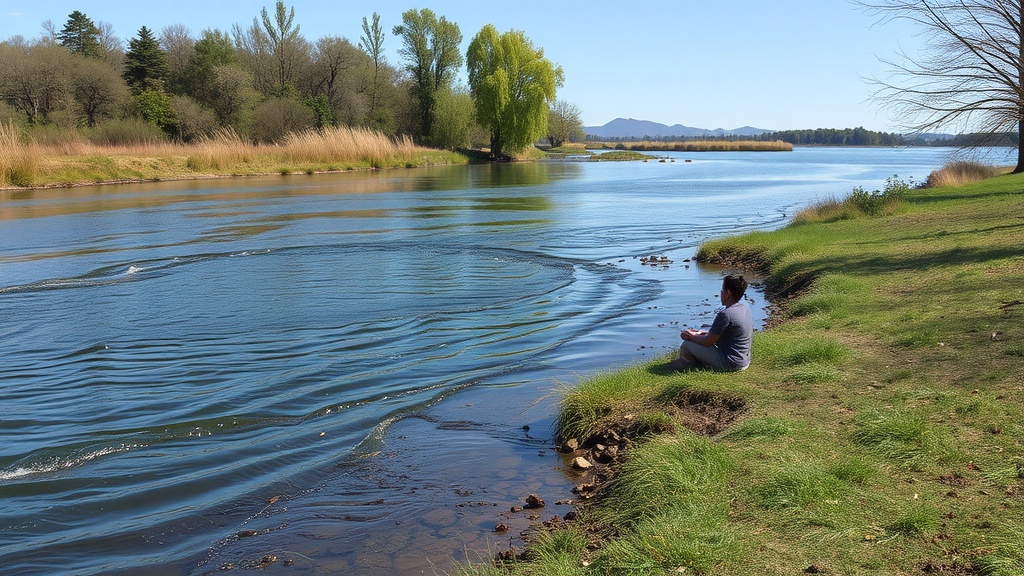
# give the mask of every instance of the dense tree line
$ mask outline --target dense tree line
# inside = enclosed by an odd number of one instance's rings
[[[332,35],[310,41],[303,36],[294,10],[278,0],[271,10],[265,6],[249,25],[235,24],[230,30],[206,29],[197,34],[182,25],[170,25],[156,33],[145,25],[125,43],[114,36],[109,26],[79,11],[71,12],[62,28],[44,22],[44,35],[36,40],[15,36],[0,43],[0,121],[13,120],[30,128],[89,129],[119,122],[143,123],[181,141],[191,141],[227,128],[253,140],[274,142],[297,130],[342,125],[369,127],[388,134],[409,134],[421,143],[450,148],[511,141],[516,149],[547,136],[549,106],[555,102],[554,88],[561,83],[562,69],[552,64],[518,31],[499,36],[489,24],[487,39],[515,38],[506,59],[495,61],[489,77],[519,79],[513,83],[479,85],[461,86],[455,82],[466,56],[459,51],[463,36],[457,24],[427,9],[406,11],[388,38],[377,14],[362,18],[362,36],[355,42]],[[383,55],[388,41],[397,42],[403,62],[393,64]],[[524,108],[501,111],[510,102]]]
[[[902,134],[871,131],[861,127],[856,128],[834,129],[817,128],[819,129],[810,129],[778,131],[764,134],[755,138],[759,140],[780,140],[796,145],[851,146],[897,146],[906,144]]]

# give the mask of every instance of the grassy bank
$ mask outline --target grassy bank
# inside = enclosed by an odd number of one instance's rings
[[[646,141],[634,142],[587,142],[587,147],[595,149],[621,149],[642,152],[671,151],[688,152],[735,151],[792,151],[792,144],[781,141],[739,141],[711,140],[690,140],[692,141],[672,142]]]
[[[565,391],[559,416],[559,434],[580,441],[579,456],[606,461],[611,445],[627,456],[579,474],[579,498],[598,495],[566,529],[544,534],[514,563],[463,568],[465,574],[801,574],[968,574],[1019,575],[1024,573],[1024,254],[1024,175],[998,176],[963,186],[909,190],[892,182],[893,192],[879,201],[837,201],[829,210],[810,210],[786,228],[709,242],[700,249],[701,258],[763,272],[777,297],[786,297],[782,322],[755,336],[753,366],[742,374],[672,373],[656,362],[590,378]]]
[[[291,134],[280,144],[252,144],[228,130],[194,144],[178,144],[156,140],[142,141],[126,145],[110,145],[98,144],[72,133],[42,143],[25,138],[12,124],[0,125],[0,187],[24,187],[55,186],[138,180],[163,180],[245,175],[305,173],[374,168],[407,167],[441,164],[465,163],[469,160],[462,154],[416,146],[409,138],[391,138],[370,130],[355,128],[335,128]]]

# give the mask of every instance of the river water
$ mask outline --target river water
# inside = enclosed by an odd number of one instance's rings
[[[797,149],[790,153],[672,153],[664,162],[511,164],[0,192],[0,567],[17,574],[198,574],[257,567],[272,573],[432,574],[456,560],[485,558],[511,540],[492,531],[500,520],[517,536],[532,520],[506,511],[534,492],[551,502],[571,497],[572,474],[550,445],[557,388],[603,369],[657,357],[676,348],[679,326],[705,323],[713,316],[721,273],[687,262],[701,241],[718,236],[779,226],[809,202],[846,194],[855,186],[876,189],[891,175],[920,180],[949,159],[949,149]],[[646,266],[639,256],[670,258],[668,265]],[[759,320],[764,318],[764,298],[750,291]],[[548,505],[543,515],[564,514],[569,505]]]

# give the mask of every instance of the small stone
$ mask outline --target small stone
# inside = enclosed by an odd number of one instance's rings
[[[579,443],[577,439],[573,438],[569,438],[562,443],[560,450],[565,453],[570,453],[576,451],[579,447]]]
[[[522,511],[524,509],[521,507],[517,506],[513,506],[510,508],[510,512],[513,513],[517,513]]]
[[[240,538],[256,536],[259,533],[255,530],[243,530],[236,533],[236,536]]]
[[[506,532],[510,529],[509,528],[506,524],[500,522],[495,526],[494,531],[496,533],[502,533]]]
[[[259,563],[259,567],[264,567],[268,566],[277,560],[277,556],[269,554],[262,557]]]
[[[526,503],[524,508],[529,509],[543,508],[545,506],[545,502],[541,498],[534,494],[530,494],[526,499]]]
[[[572,466],[576,469],[585,470],[590,468],[594,465],[590,461],[583,457],[576,457],[573,461]]]

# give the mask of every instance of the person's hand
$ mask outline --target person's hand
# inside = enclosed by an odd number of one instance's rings
[[[700,330],[692,329],[687,329],[681,332],[681,338],[684,340],[691,340],[693,336],[704,334],[705,332]]]

